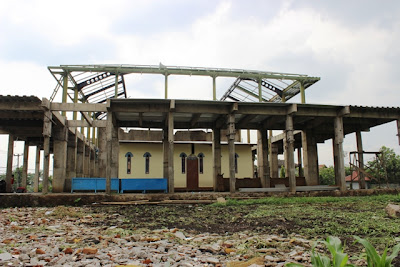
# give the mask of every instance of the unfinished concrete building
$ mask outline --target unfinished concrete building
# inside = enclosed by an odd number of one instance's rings
[[[211,174],[212,185],[208,189],[216,191],[221,190],[219,185],[225,181],[230,192],[253,190],[253,188],[242,189],[237,183],[247,186],[237,179],[237,136],[241,130],[257,131],[257,177],[248,177],[259,180],[259,191],[279,191],[286,190],[292,192],[308,190],[346,190],[343,145],[344,135],[356,133],[359,153],[363,151],[360,133],[378,125],[400,120],[400,108],[385,108],[350,106],[305,104],[305,90],[320,79],[303,75],[231,69],[179,67],[163,66],[114,65],[88,65],[48,67],[57,82],[57,86],[49,100],[30,96],[0,96],[0,133],[9,135],[7,170],[6,178],[7,192],[11,192],[10,184],[12,171],[13,140],[25,140],[24,164],[22,186],[26,188],[28,146],[37,146],[37,151],[44,150],[43,167],[39,166],[39,152],[36,157],[35,193],[39,189],[39,169],[43,168],[43,192],[48,193],[49,156],[54,153],[53,180],[52,192],[70,192],[72,179],[79,177],[93,178],[98,177],[105,180],[105,192],[110,193],[112,189],[112,179],[119,179],[120,141],[125,139],[119,128],[123,127],[159,131],[156,135],[163,154],[158,163],[162,172],[162,179],[166,179],[168,192],[174,194],[176,187],[176,168],[174,150],[177,145],[176,130],[206,129],[209,133]],[[169,75],[191,75],[208,76],[212,85],[213,101],[168,99],[168,79]],[[133,73],[159,74],[165,76],[165,99],[127,99],[124,76]],[[332,138],[336,183],[334,187],[314,187],[319,185],[317,144]],[[217,77],[235,77],[235,81],[220,100],[216,100],[216,81]],[[304,178],[303,184],[296,179],[294,154],[296,150]],[[278,178],[278,154],[284,154],[286,178]],[[221,146],[224,138],[226,142],[227,156],[223,158],[227,165],[228,173],[222,173]],[[301,103],[287,103],[295,94],[301,94]],[[55,95],[62,92],[62,102],[54,102]],[[275,179],[280,179],[286,186],[277,188]],[[281,135],[272,136],[272,130],[283,130]],[[188,190],[198,190],[185,185]],[[361,189],[365,182],[361,178]]]

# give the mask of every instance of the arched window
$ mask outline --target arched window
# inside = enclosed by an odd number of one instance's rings
[[[125,156],[127,159],[127,174],[131,174],[131,159],[133,156],[134,155],[130,152],[127,152],[125,155]]]
[[[239,156],[236,152],[235,154],[235,173],[238,173],[238,160]]]
[[[144,153],[143,157],[145,158],[145,173],[148,174],[149,174],[149,166],[151,154],[149,152],[145,152],[147,153]]]
[[[204,162],[203,158],[205,157],[203,153],[202,152],[198,154],[199,162],[199,170],[200,174],[203,174],[204,170]]]
[[[187,156],[183,151],[181,154],[180,152],[181,162],[181,171],[183,175],[186,171],[186,160]]]

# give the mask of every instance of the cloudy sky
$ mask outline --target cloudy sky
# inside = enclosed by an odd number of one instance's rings
[[[399,106],[400,94],[400,1],[345,0],[329,1],[274,1],[270,0],[238,1],[199,1],[177,0],[160,1],[156,0],[136,1],[121,0],[107,1],[16,1],[0,1],[0,74],[1,80],[0,95],[32,95],[49,98],[56,84],[46,67],[68,64],[139,64],[158,65],[160,61],[165,65],[238,68],[304,74],[321,77],[321,81],[306,90],[307,103],[376,106]],[[169,98],[212,99],[212,78],[178,77],[171,76],[169,86]],[[128,96],[134,98],[163,98],[163,76],[132,75],[127,77]],[[364,134],[364,150],[375,151],[383,145],[393,148],[400,154],[397,138],[396,124],[392,123],[374,129]],[[320,163],[332,164],[331,141],[319,146]],[[7,137],[0,136],[0,173],[4,171]],[[217,97],[221,96],[233,80],[217,79]],[[343,149],[347,152],[355,150],[355,135],[348,135]],[[22,146],[16,144],[16,153],[22,153]],[[293,98],[290,102],[299,102],[299,98]]]

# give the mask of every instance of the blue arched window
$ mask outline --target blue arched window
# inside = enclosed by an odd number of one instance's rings
[[[143,157],[145,158],[145,173],[148,174],[149,174],[149,166],[151,154],[149,152],[145,152],[147,153],[144,153]]]
[[[204,170],[204,158],[205,156],[202,152],[198,154],[199,162],[199,170],[200,174],[203,174]]]
[[[127,174],[131,174],[131,159],[133,156],[134,155],[130,152],[127,152],[125,155],[125,156],[127,159]]]
[[[183,152],[179,155],[181,158],[181,171],[183,175],[186,171],[186,162],[187,154]]]

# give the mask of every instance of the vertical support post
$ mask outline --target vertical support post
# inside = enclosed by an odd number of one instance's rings
[[[29,145],[28,141],[25,141],[24,148],[23,162],[22,177],[22,181],[21,186],[25,188],[27,188],[27,181],[28,163],[29,149]]]
[[[304,175],[306,180],[306,184],[309,186],[318,185],[319,183],[318,157],[317,144],[314,136],[312,130],[306,130],[302,132],[302,140],[304,168]]]
[[[111,172],[112,178],[118,178],[119,176],[119,128],[116,121],[115,116],[113,116],[113,120],[112,137],[112,162],[111,160],[112,167]]]
[[[168,75],[166,72],[165,77],[165,99],[168,99]]]
[[[83,135],[82,156],[82,171],[83,177],[88,177],[87,174],[87,150],[86,141],[86,137]]]
[[[113,159],[112,158],[113,154],[112,152],[113,146],[112,142],[113,136],[113,127],[114,129],[113,120],[113,112],[110,110],[108,110],[107,117],[107,125],[106,129],[107,135],[107,141],[106,143],[107,147],[106,151],[107,155],[107,160],[108,164],[106,164],[106,194],[111,194],[111,187],[112,167],[112,163]]]
[[[77,134],[76,136],[77,130],[73,129],[74,134],[69,134],[68,137],[67,146],[67,150],[66,171],[66,176],[64,186],[64,191],[66,192],[70,192],[71,188],[72,178],[76,177],[76,167],[77,161],[76,163],[77,147]]]
[[[397,129],[398,133],[397,133],[399,144],[400,146],[400,119],[398,119],[397,122]]]
[[[358,168],[363,170],[364,168],[364,160],[362,138],[361,131],[356,131],[357,153],[358,151]],[[359,170],[358,175],[359,175],[360,187],[362,189],[366,189],[365,176],[363,172]]]
[[[278,163],[278,145],[275,143],[271,143],[270,163],[270,177],[273,178],[279,178]]]
[[[338,116],[334,118],[334,125],[335,137],[333,141],[334,149],[334,155],[336,175],[336,180],[337,184],[342,192],[346,191],[345,174],[344,162],[343,141],[344,137],[343,126],[343,118]]]
[[[115,89],[114,98],[117,98],[118,96],[118,78],[119,74],[117,73],[115,73]]]
[[[260,79],[262,78],[258,79],[258,90],[259,98],[259,102],[263,102],[262,93],[262,83],[261,85],[262,79]]]
[[[299,171],[299,177],[304,177],[304,174],[302,160],[302,152],[301,147],[298,147],[297,150],[298,165]]]
[[[163,178],[169,178],[168,175],[168,127],[164,127],[163,130],[163,167]],[[168,123],[167,121],[166,123]]]
[[[78,91],[76,87],[74,90],[74,98],[73,102],[76,103],[78,102]],[[77,120],[77,111],[74,111],[73,114],[73,120]]]
[[[260,129],[259,129],[257,133],[258,136],[257,149],[258,173],[260,178],[262,188],[269,188],[270,186],[270,174],[268,156],[268,134],[266,129],[262,128]]]
[[[289,188],[290,192],[295,193],[296,191],[296,179],[295,174],[294,153],[294,139],[293,130],[294,132],[293,125],[293,119],[292,115],[287,115],[286,118],[286,148],[287,166],[288,164],[286,171],[287,175],[289,178]]]
[[[67,127],[56,127],[54,130],[53,155],[54,153],[53,172],[53,192],[58,193],[63,192],[64,188],[66,174],[67,158],[67,151],[68,131]]]
[[[98,176],[104,178],[102,177],[106,177],[107,161],[107,133],[106,128],[98,128],[98,150],[99,148],[98,155]]]
[[[228,138],[229,158],[229,170],[230,178],[229,176],[230,182],[230,193],[235,193],[236,190],[235,185],[236,187],[235,166],[235,143],[234,145],[235,137],[235,115],[231,112],[228,116]]]
[[[63,88],[62,103],[67,103],[67,97],[68,91],[67,93],[68,87],[68,74],[69,73],[65,72],[63,78]],[[62,116],[66,116],[66,111],[63,111],[61,112]]]
[[[13,171],[12,168],[13,163],[14,145],[14,136],[10,134],[9,135],[8,152],[7,157],[7,161],[6,180],[6,192],[12,192],[13,190],[11,183]]]
[[[304,104],[306,103],[305,97],[305,93],[304,82],[302,81],[300,81],[300,89],[301,99],[301,103]]]
[[[77,140],[76,160],[76,176],[79,177],[84,177],[84,147],[85,145],[84,140]]]
[[[33,189],[36,194],[39,190],[39,186],[40,162],[40,148],[38,145],[36,148],[35,166],[35,170],[34,181],[33,180],[34,185],[34,189]]]
[[[217,100],[216,95],[216,76],[212,76],[213,82],[213,100],[215,101]]]
[[[173,113],[170,111],[168,114],[168,179],[169,193],[174,193],[174,143],[174,131],[173,133],[174,127],[174,120]]]
[[[45,106],[44,118],[43,127],[44,147],[44,151],[43,170],[43,186],[42,193],[44,194],[48,193],[49,179],[50,156],[50,139],[52,131],[52,112],[48,109],[49,105],[48,104],[46,108]],[[46,104],[44,100],[41,105]]]
[[[218,176],[221,175],[221,129],[217,128],[213,128],[213,141],[212,145],[213,161],[213,185],[214,191],[218,191],[219,190],[218,185]]]

